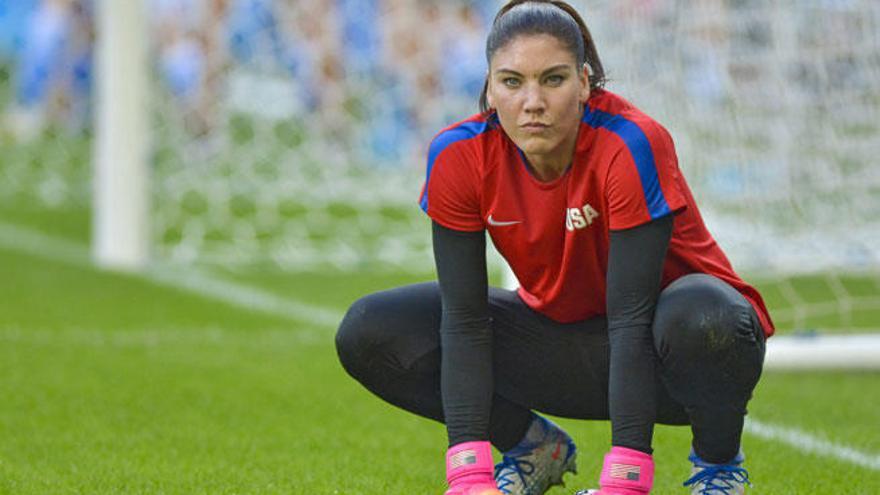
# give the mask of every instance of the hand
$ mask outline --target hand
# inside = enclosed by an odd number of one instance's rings
[[[503,495],[498,489],[493,476],[493,462],[490,443],[486,441],[460,443],[450,448],[446,455],[446,466],[447,480],[449,487],[444,495]]]

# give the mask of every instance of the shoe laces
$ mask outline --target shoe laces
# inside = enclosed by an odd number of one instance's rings
[[[700,494],[715,494],[726,495],[730,493],[728,490],[733,490],[739,485],[745,484],[750,485],[748,471],[744,468],[732,464],[710,465],[706,465],[696,464],[702,469],[682,484],[686,487],[698,484],[703,483]]]
[[[520,457],[513,457],[504,455],[501,462],[495,466],[494,476],[499,490],[506,494],[511,492],[505,488],[514,484],[519,480],[523,485],[527,485],[525,477],[534,473],[535,469],[534,464]]]

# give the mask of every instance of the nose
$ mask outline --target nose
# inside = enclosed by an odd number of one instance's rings
[[[532,83],[527,85],[524,92],[524,101],[523,110],[529,113],[542,113],[546,106],[545,98],[542,89],[539,84]]]

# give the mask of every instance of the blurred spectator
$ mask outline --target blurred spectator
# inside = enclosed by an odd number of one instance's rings
[[[91,74],[92,22],[91,2],[85,0],[43,0],[26,20],[22,40],[22,45],[15,64],[15,95],[12,108],[7,117],[11,132],[21,139],[32,139],[47,125],[57,125],[73,131],[83,130],[89,122],[89,103]]]
[[[310,55],[303,50],[301,45],[287,26],[288,16],[279,13],[282,7],[269,0],[232,0],[228,14],[227,26],[229,47],[235,62],[253,68],[271,69],[278,66],[295,77],[310,73]]]
[[[446,119],[454,118],[453,115],[463,115],[476,112],[478,97],[482,89],[488,69],[485,54],[486,23],[477,8],[471,2],[463,2],[453,8],[446,21],[448,25],[442,32],[444,33],[442,65],[439,69],[443,75],[441,82],[444,99],[451,103]]]
[[[157,55],[160,72],[169,90],[187,106],[194,103],[197,98],[204,80],[205,62],[204,47],[199,38],[199,14],[195,0],[152,0],[150,11],[152,18],[151,37],[156,43],[154,49]]]
[[[344,58],[343,66],[347,76],[355,78],[375,76],[381,55],[380,50],[381,36],[379,32],[379,0],[337,0],[337,7],[340,17],[341,25],[342,47]]]
[[[150,11],[152,15],[151,39],[156,41],[155,51],[157,55],[159,71],[167,88],[175,98],[175,103],[181,110],[184,126],[192,136],[201,136],[207,134],[217,125],[217,101],[220,94],[226,54],[222,40],[227,9],[226,0],[153,0]]]
[[[28,19],[39,4],[39,0],[0,0],[0,64],[4,64],[10,63],[20,50],[22,46]]]

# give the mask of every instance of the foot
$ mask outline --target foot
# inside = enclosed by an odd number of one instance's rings
[[[691,495],[744,495],[746,485],[751,485],[747,471],[741,466],[744,460],[744,455],[740,452],[733,460],[726,464],[714,464],[705,462],[692,451],[688,459],[693,463],[692,475],[683,485],[691,488]]]
[[[567,472],[576,473],[576,447],[569,435],[552,422],[537,415],[523,440],[515,448],[503,453],[503,461],[496,465],[494,475],[498,488],[505,495],[543,495],[551,486],[563,484],[563,475]]]
[[[600,477],[600,490],[585,490],[579,491],[574,495],[646,495],[650,492],[653,485],[654,471],[654,463],[651,454],[640,451],[619,446],[614,446],[604,459],[603,468]]]

